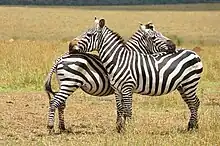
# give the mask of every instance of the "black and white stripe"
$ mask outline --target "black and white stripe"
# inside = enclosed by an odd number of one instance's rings
[[[98,96],[106,96],[114,93],[114,91],[111,87],[107,75],[107,73],[98,57],[98,56],[90,54],[78,53],[80,54],[66,54],[58,58],[55,62],[49,73],[45,83],[45,89],[49,97],[50,102],[49,115],[48,128],[51,129],[53,128],[54,120],[54,112],[57,107],[59,111],[59,126],[60,130],[65,130],[64,117],[63,112],[64,114],[65,102],[66,100],[76,89],[81,88],[85,92],[91,95]],[[59,85],[59,91],[57,92],[52,91],[51,84],[52,75],[55,71]],[[53,94],[53,98],[51,100],[50,94]]]
[[[131,50],[135,47],[125,45],[122,38],[116,33],[104,25],[106,20],[102,19],[95,22],[96,27],[85,33],[81,37],[75,48],[79,51],[85,52],[94,50],[95,48],[98,50],[101,61],[107,72],[111,84],[115,90],[116,94],[117,110],[118,115],[117,120],[117,126],[119,133],[124,126],[123,124],[126,117],[131,117],[132,113],[132,93],[135,92],[141,94],[155,96],[166,94],[176,89],[177,89],[188,106],[191,113],[190,119],[188,125],[188,129],[197,128],[197,112],[199,105],[199,100],[196,94],[197,87],[203,68],[200,58],[195,52],[187,50],[178,50],[174,53],[169,53],[165,55],[160,55],[156,57],[152,55],[145,55]],[[154,30],[144,28],[143,32],[146,38],[140,38],[138,44],[150,44],[150,38],[153,40],[157,39],[157,43],[153,43],[154,45],[163,46],[159,42],[159,36],[153,37],[151,36]],[[162,42],[165,41],[161,39]]]
[[[59,126],[60,130],[65,130],[64,118],[64,114],[63,116],[65,106],[65,102],[68,97],[78,88],[80,88],[87,93],[91,95],[100,96],[104,96],[108,95],[113,94],[114,91],[110,85],[109,81],[107,77],[107,73],[102,64],[98,56],[89,54],[88,55],[82,54],[77,54],[69,55],[69,52],[75,53],[73,52],[76,50],[72,50],[77,40],[73,39],[70,43],[69,47],[69,51],[62,56],[56,60],[47,77],[45,85],[45,89],[49,97],[50,104],[49,117],[49,124],[48,128],[51,129],[53,126],[55,108],[58,108],[59,112]],[[136,51],[143,53],[143,54],[159,52],[168,50],[164,49],[157,48],[157,50],[152,50],[156,47],[150,48],[146,48],[143,44],[142,46],[135,45],[129,48]],[[59,91],[55,93],[51,87],[51,81],[53,73],[57,73],[57,80],[59,84]],[[143,36],[143,32],[139,29],[128,41],[127,43],[136,43],[139,37]],[[83,42],[78,44],[83,45],[83,48],[88,48],[86,41],[81,41]],[[51,100],[50,94],[52,94],[54,98]],[[83,70],[84,74],[81,73],[81,70]],[[52,106],[52,111],[50,110]],[[162,54],[157,54],[160,55]]]

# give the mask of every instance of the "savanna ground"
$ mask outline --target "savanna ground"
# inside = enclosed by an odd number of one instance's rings
[[[220,124],[219,120],[220,116],[220,84],[219,80],[220,64],[219,56],[220,52],[220,26],[220,4],[199,4],[195,5],[143,6],[100,7],[14,7],[0,6],[0,49],[0,145],[220,145]],[[66,125],[70,132],[68,133],[49,135],[46,128],[48,107],[48,100],[47,96],[43,91],[43,82],[45,77],[56,58],[66,51],[68,46],[67,42],[81,33],[92,25],[94,16],[103,17],[107,20],[107,25],[111,28],[118,32],[126,39],[138,29],[138,22],[146,23],[151,20],[161,32],[174,40],[178,46],[192,49],[197,46],[200,48],[196,50],[201,57],[204,65],[204,70],[201,81],[199,86],[198,95],[201,101],[201,105],[199,111],[199,127],[198,131],[187,132],[186,130],[189,114],[189,110],[178,94],[174,92],[161,97],[146,97],[135,94],[133,105],[133,118],[128,126],[126,134],[118,134],[115,129],[115,123],[116,113],[114,96],[102,97],[93,97],[78,90],[68,99],[65,116],[66,120]],[[56,132],[58,130],[56,120]]]

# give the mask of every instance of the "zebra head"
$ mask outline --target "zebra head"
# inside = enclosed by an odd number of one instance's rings
[[[73,49],[79,52],[90,52],[94,50],[97,50],[99,48],[98,44],[99,46],[99,41],[100,33],[102,30],[102,29],[105,25],[105,21],[104,19],[100,19],[100,20],[95,17],[94,27],[93,27],[89,29],[78,37],[74,39],[77,39],[78,41],[73,47]]]
[[[155,30],[155,27],[152,22],[149,23],[145,25],[141,24],[140,25],[140,30],[143,32],[144,36],[144,40],[145,38],[147,48],[148,48],[154,52],[174,52],[176,49],[176,45],[168,38],[164,36],[159,32]]]

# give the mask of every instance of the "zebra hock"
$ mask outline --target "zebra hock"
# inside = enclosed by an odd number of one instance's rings
[[[113,90],[110,85],[109,81],[107,78],[107,73],[98,57],[99,56],[88,54],[90,55],[85,56],[85,54],[79,54],[69,55],[69,53],[76,53],[76,50],[71,50],[76,43],[77,39],[73,39],[68,46],[70,50],[56,60],[48,75],[45,86],[45,89],[47,93],[49,98],[50,104],[48,123],[48,127],[49,131],[53,131],[54,124],[54,104],[56,103],[55,107],[58,107],[59,121],[59,128],[61,132],[66,130],[65,129],[64,115],[65,103],[66,99],[78,88],[80,88],[90,95],[103,96],[113,94]],[[166,44],[159,44],[164,47],[158,48],[144,48],[143,46],[135,47],[131,48],[132,50],[140,52],[144,54],[148,54],[160,52],[171,52],[171,50],[175,48],[168,43],[169,39],[165,40]],[[55,93],[51,87],[51,80],[53,73],[58,73],[63,72],[57,75],[57,80],[59,84],[59,91]],[[135,43],[143,35],[142,30],[138,29],[127,42],[131,44]],[[97,91],[103,91],[101,92],[94,92],[86,90],[87,87],[92,87],[93,89],[97,89]],[[152,25],[152,23],[149,23],[145,26],[152,29],[156,29]],[[85,75],[80,74],[82,67],[86,73]],[[103,79],[101,80],[96,80],[86,79],[95,77],[98,79]],[[68,68],[66,67],[61,68],[57,68],[57,66],[68,66]],[[72,88],[72,84],[77,85],[78,83],[78,87]],[[51,101],[50,93],[55,98]],[[165,38],[167,38],[158,33],[154,35],[158,35]],[[65,93],[65,99],[60,95]],[[66,91],[68,88],[69,93]],[[95,66],[95,72],[93,66]],[[104,84],[104,88],[102,88]],[[168,44],[168,46],[165,45]],[[156,54],[159,55],[161,54]]]
[[[104,19],[99,20],[95,18],[95,26],[84,33],[81,37],[74,49],[78,50],[80,52],[88,52],[97,49],[102,63],[106,70],[111,84],[115,90],[117,106],[117,128],[119,133],[124,129],[126,117],[130,118],[132,115],[132,96],[133,92],[145,95],[158,96],[169,93],[177,89],[190,110],[190,116],[188,124],[188,130],[198,128],[197,112],[199,107],[200,102],[196,94],[203,67],[200,57],[194,51],[180,49],[175,52],[157,56],[149,55],[144,55],[130,49],[134,46],[125,45],[120,35],[107,27]],[[154,41],[155,39],[163,41],[159,36],[151,37],[155,30],[150,29],[140,24],[140,28],[144,34],[144,38],[139,38],[136,44],[146,45],[146,47],[150,45],[157,45],[152,47],[161,47]]]

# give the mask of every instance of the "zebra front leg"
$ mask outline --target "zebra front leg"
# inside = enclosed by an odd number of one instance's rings
[[[66,105],[64,104],[66,103],[62,104],[58,107],[58,109],[59,121],[59,125],[60,133],[64,132],[66,130],[65,126],[64,115],[64,110]]]
[[[118,130],[120,130],[119,132],[123,131],[121,130],[125,131],[125,127],[126,121],[127,119],[131,119],[132,113],[132,89],[128,89],[124,90],[124,91],[121,98],[122,98],[121,101],[122,109],[119,111],[122,111],[122,115],[119,117],[121,117],[119,122],[121,127],[122,128]]]
[[[198,129],[198,116],[197,114],[200,103],[200,102],[196,94],[196,89],[194,88],[189,89],[185,90],[184,90],[181,88],[178,89],[178,90],[180,93],[183,99],[186,103],[187,104],[191,114],[190,117],[188,124],[188,126],[187,130],[190,131],[188,130]]]
[[[128,118],[126,119],[131,119],[132,115],[132,96],[123,96],[124,107],[122,108],[124,109],[123,112],[124,110],[123,115],[125,119]]]
[[[125,120],[123,116],[123,108],[122,101],[122,97],[120,93],[115,93],[116,102],[117,112],[117,113],[116,128],[118,133],[123,132],[125,128],[124,129],[125,124]]]

